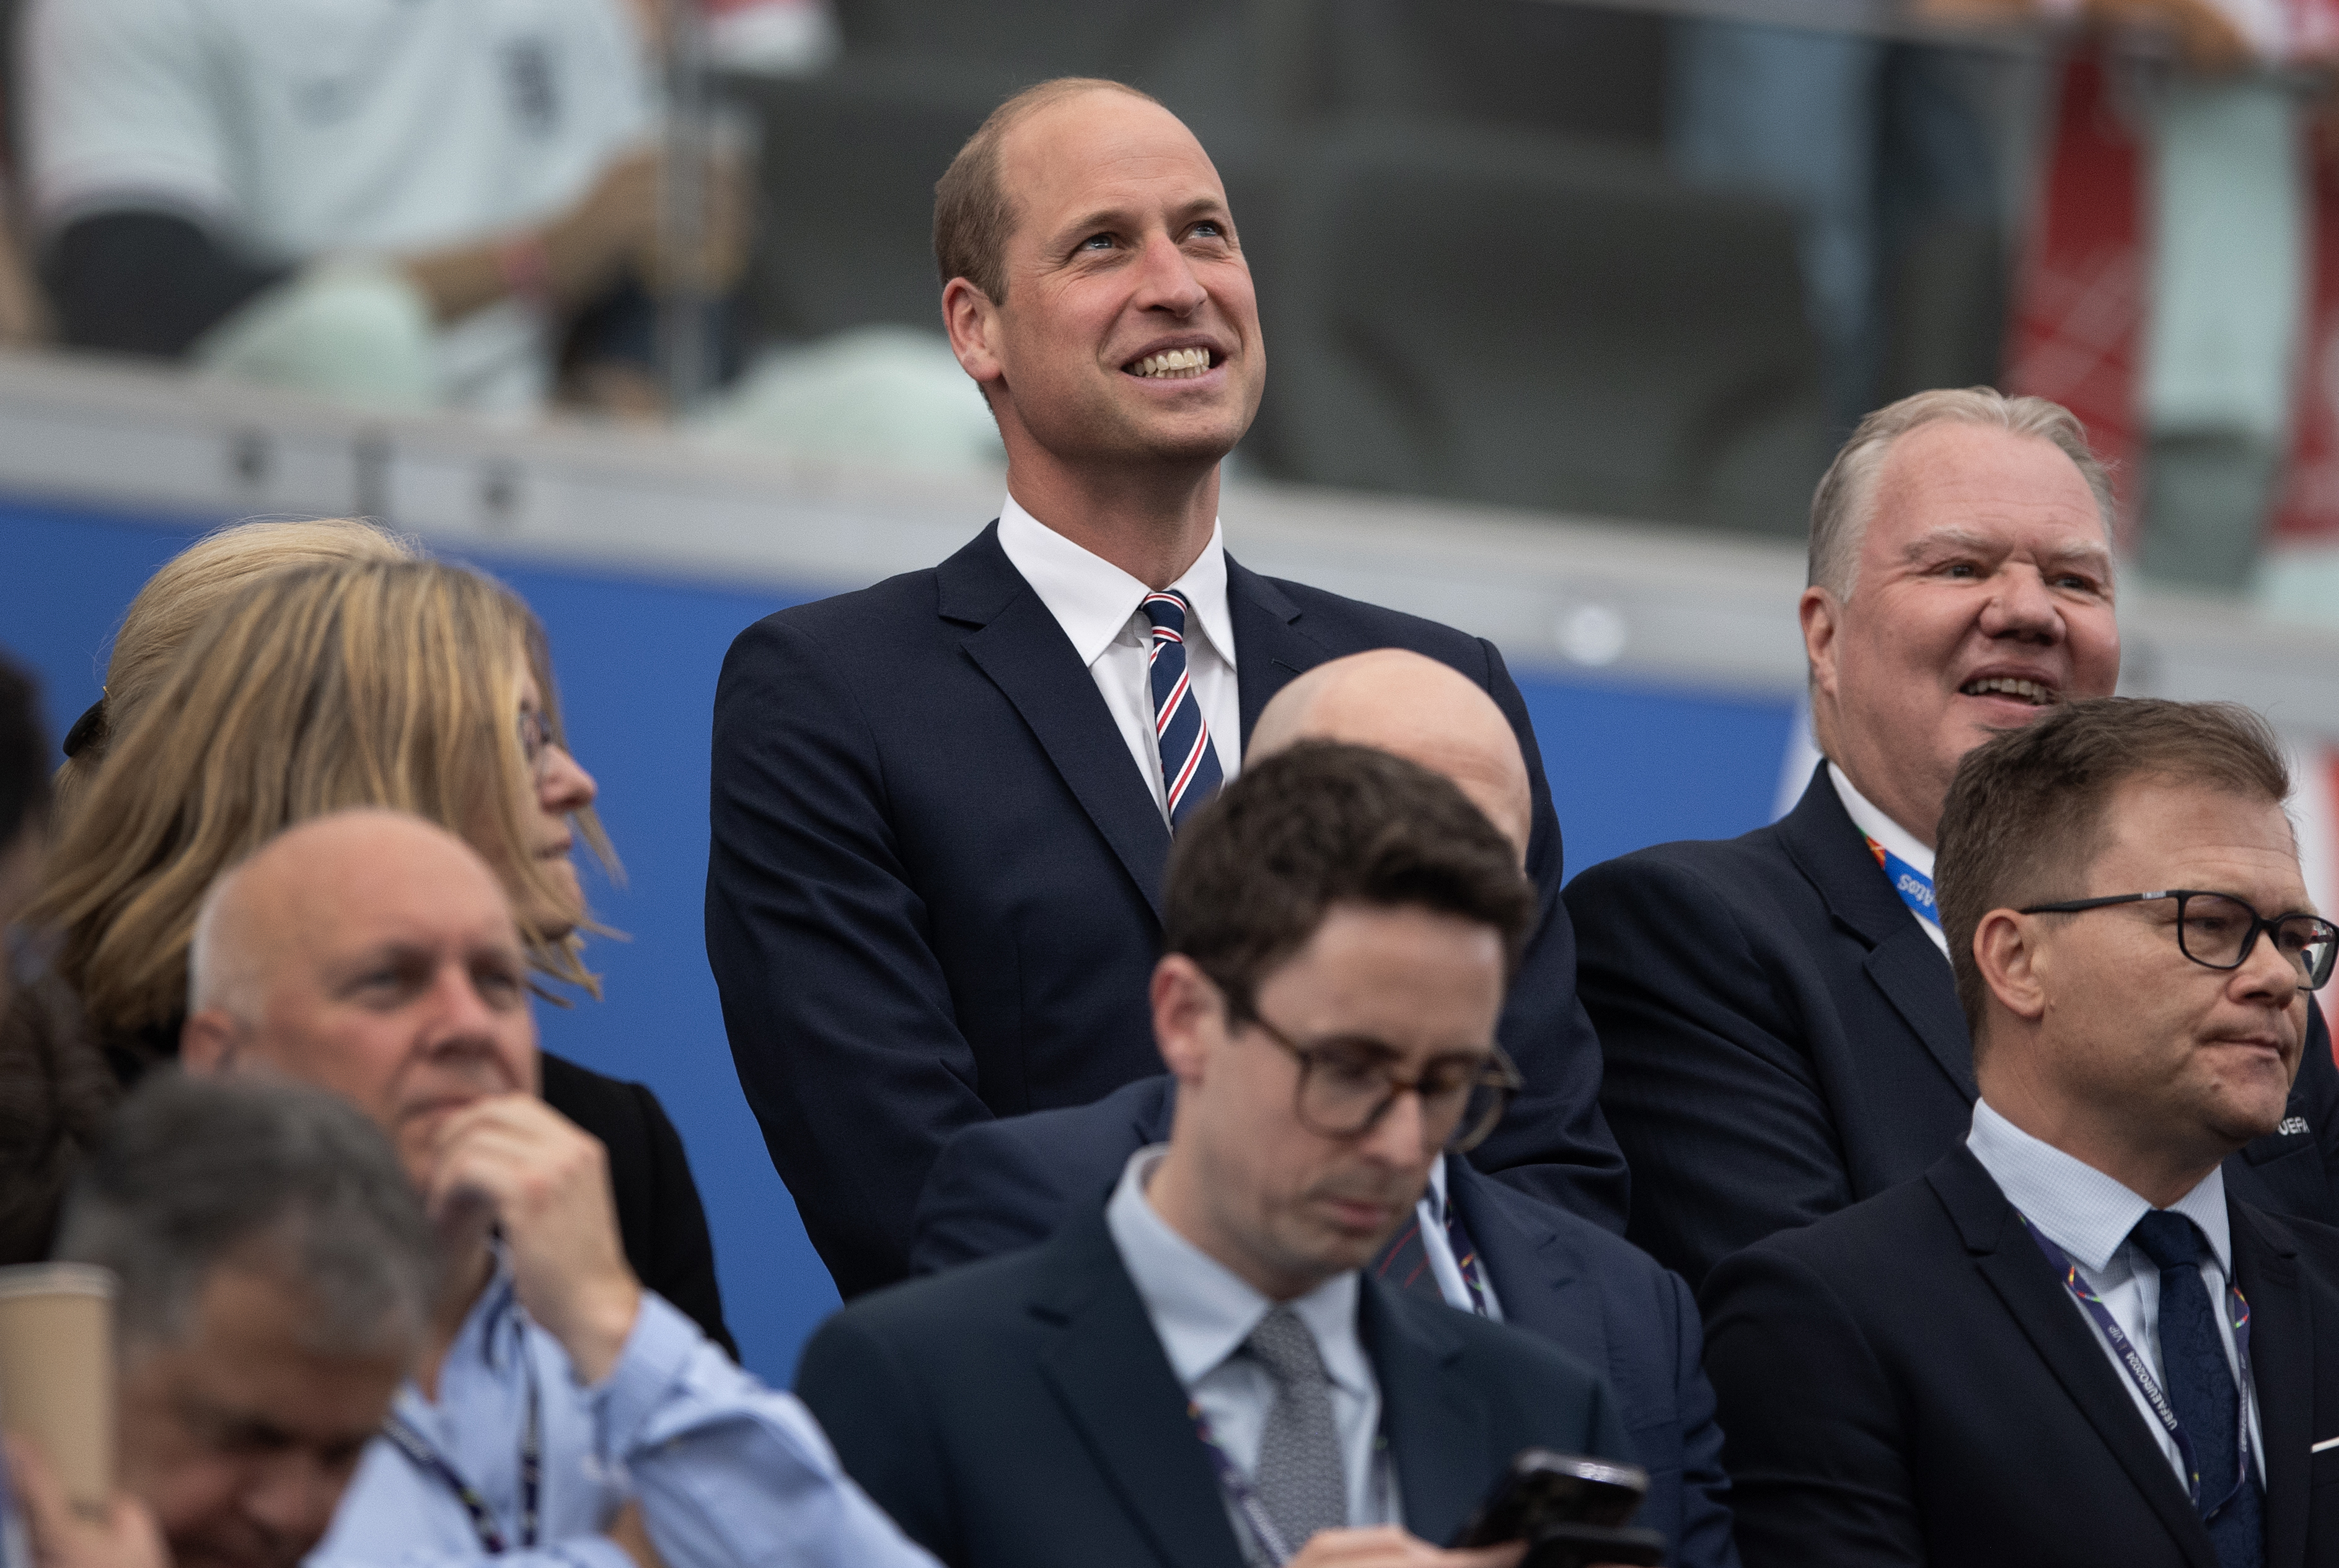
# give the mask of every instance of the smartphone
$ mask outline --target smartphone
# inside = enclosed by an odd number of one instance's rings
[[[1646,1497],[1648,1474],[1638,1466],[1531,1448],[1519,1453],[1452,1543],[1456,1548],[1480,1547],[1520,1540],[1537,1541],[1558,1525],[1623,1526]]]

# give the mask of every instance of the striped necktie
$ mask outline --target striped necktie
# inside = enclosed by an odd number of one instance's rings
[[[1140,606],[1151,626],[1150,662],[1150,682],[1166,804],[1173,833],[1220,787],[1223,774],[1191,681],[1184,641],[1189,606],[1181,593],[1169,590],[1149,593]]]

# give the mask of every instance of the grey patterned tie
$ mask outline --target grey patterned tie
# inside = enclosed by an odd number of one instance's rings
[[[1271,1308],[1246,1341],[1245,1348],[1273,1377],[1277,1393],[1264,1426],[1254,1483],[1260,1501],[1294,1555],[1318,1530],[1341,1527],[1347,1524],[1347,1489],[1341,1452],[1332,1410],[1329,1383],[1318,1344],[1307,1326],[1288,1306]]]

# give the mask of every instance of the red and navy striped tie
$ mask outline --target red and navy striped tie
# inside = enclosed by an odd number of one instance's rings
[[[1182,594],[1170,590],[1148,593],[1140,606],[1152,626],[1150,668],[1157,743],[1160,756],[1167,807],[1173,833],[1221,787],[1222,773],[1192,684],[1184,644],[1189,606]]]

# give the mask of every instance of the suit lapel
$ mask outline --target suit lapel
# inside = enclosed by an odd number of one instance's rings
[[[1301,611],[1273,582],[1240,566],[1229,556],[1227,559],[1229,609],[1234,630],[1242,741],[1246,743],[1266,703],[1289,680],[1329,658],[1331,652],[1298,628]]]
[[[1453,1201],[1483,1261],[1508,1325],[1539,1334],[1567,1349],[1605,1376],[1609,1365],[1604,1316],[1594,1280],[1557,1227],[1538,1211],[1540,1205],[1476,1173],[1459,1159],[1450,1159],[1447,1168]]]
[[[1832,917],[1870,949],[1864,968],[1927,1050],[1970,1103],[1978,1096],[1969,1040],[1950,965],[1908,911],[1866,848],[1861,833],[1845,811],[1822,761],[1796,807],[1781,824],[1782,841],[1791,857],[1821,893]]]
[[[1446,1374],[1463,1350],[1460,1338],[1437,1324],[1438,1312],[1405,1314],[1392,1290],[1367,1274],[1361,1278],[1360,1334],[1378,1381],[1383,1403],[1382,1430],[1387,1435],[1398,1480],[1406,1527],[1421,1539],[1442,1544],[1459,1529],[1491,1482],[1483,1401],[1462,1380]]]
[[[1056,1342],[1042,1353],[1040,1369],[1104,1475],[1164,1563],[1178,1568],[1241,1568],[1241,1554],[1214,1474],[1187,1412],[1187,1395],[1170,1366],[1145,1308],[1114,1247],[1100,1210],[1086,1212],[1050,1243],[1053,1267],[1030,1304],[1033,1314],[1061,1327]]]
[[[1170,832],[1097,688],[1051,612],[999,548],[995,523],[938,569],[939,612],[945,620],[973,628],[963,641],[964,651],[1012,704],[1074,795],[1145,896],[1159,918],[1161,878],[1170,845]]]
[[[2276,1226],[2251,1208],[2229,1199],[2235,1280],[2250,1307],[2253,1376],[2265,1448],[2266,1484],[2265,1517],[2267,1568],[2295,1568],[2305,1562],[2309,1519],[2309,1493],[2316,1338],[2295,1262],[2295,1244]]]
[[[1928,1170],[1927,1178],[1957,1222],[1976,1267],[2051,1374],[2097,1433],[2196,1568],[2217,1568],[2214,1547],[2183,1486],[2147,1428],[2086,1317],[1986,1170],[1962,1146]]]

